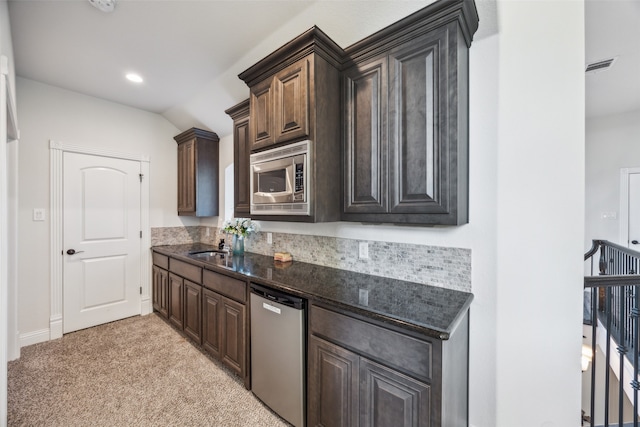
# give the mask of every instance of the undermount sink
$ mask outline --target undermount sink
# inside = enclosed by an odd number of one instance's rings
[[[211,250],[201,251],[197,251],[189,252],[189,256],[190,255],[200,258],[207,258],[214,257],[218,255],[223,256],[229,253],[228,252],[227,250],[209,249]]]

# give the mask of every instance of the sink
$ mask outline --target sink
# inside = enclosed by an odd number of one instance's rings
[[[189,252],[189,255],[193,256],[197,258],[210,258],[218,256],[225,256],[229,252],[225,250],[212,249],[212,250],[201,251],[197,251]]]

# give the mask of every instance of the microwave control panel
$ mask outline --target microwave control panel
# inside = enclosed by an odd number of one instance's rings
[[[294,200],[303,200],[304,196],[304,163],[295,163],[295,183],[294,196]]]

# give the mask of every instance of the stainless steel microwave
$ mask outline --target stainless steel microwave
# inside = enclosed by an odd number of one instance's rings
[[[307,140],[256,153],[250,155],[250,186],[251,192],[250,213],[257,215],[310,215],[310,187],[309,182],[310,146],[311,142]]]

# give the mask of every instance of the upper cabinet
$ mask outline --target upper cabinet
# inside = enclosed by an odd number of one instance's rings
[[[312,149],[309,174],[312,213],[309,217],[280,215],[251,217],[264,220],[293,221],[347,221],[428,225],[460,225],[468,222],[468,137],[469,67],[468,50],[478,25],[478,17],[474,2],[470,0],[440,0],[343,50],[315,26],[239,75],[250,88],[248,133],[251,151],[256,152],[298,141],[310,140]]]
[[[253,120],[250,125],[250,133],[253,143],[251,149],[255,150],[291,140],[299,140],[309,137],[309,126],[308,122],[309,112],[309,90],[308,71],[313,61],[313,55],[308,58],[304,58],[252,87],[250,91],[250,101]]]
[[[249,99],[248,99],[224,111],[233,119],[234,124],[233,128],[234,142],[234,217],[249,217],[250,213],[250,170],[249,165],[251,146],[249,112]]]
[[[218,215],[219,153],[218,149],[219,139],[215,133],[195,128],[192,128],[174,137],[178,145],[178,204],[178,215],[205,217]]]
[[[313,27],[239,75],[250,88],[249,113],[249,135],[251,151],[256,152],[298,141],[309,140],[309,162],[306,172],[310,187],[310,215],[251,215],[253,219],[310,222],[335,221],[340,220],[341,169],[340,146],[341,135],[340,102],[340,70],[345,52],[317,27]]]
[[[468,47],[478,24],[478,17],[473,1],[436,2],[435,3],[346,49],[348,60],[343,74],[342,95],[343,117],[343,184],[342,219],[348,221],[401,223],[435,225],[458,225],[468,222]]]

